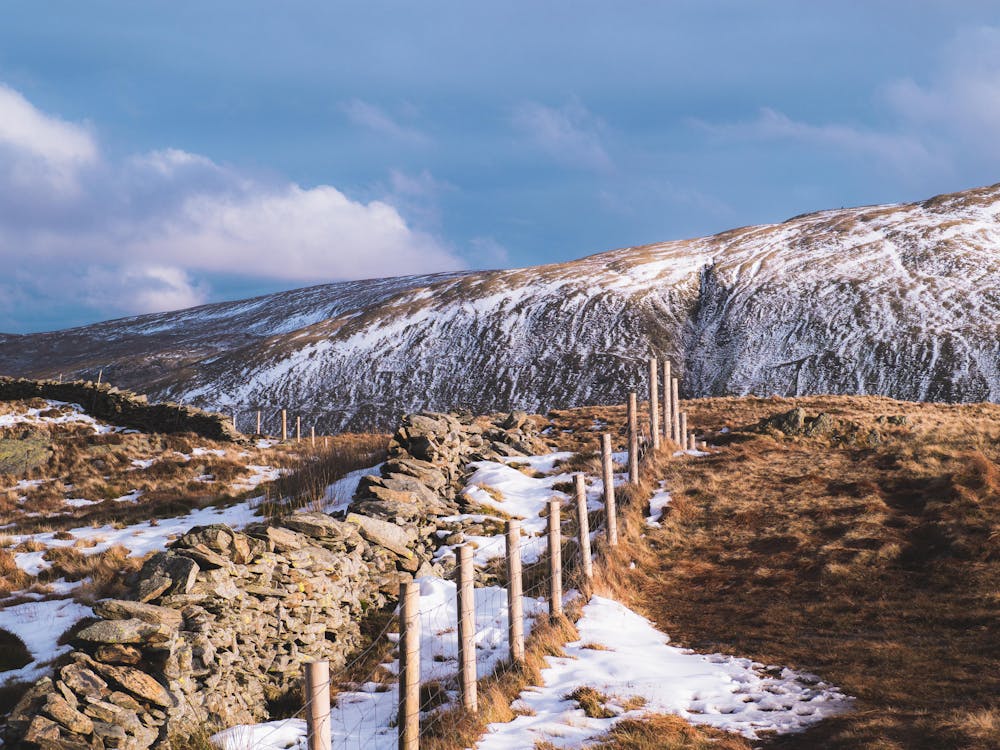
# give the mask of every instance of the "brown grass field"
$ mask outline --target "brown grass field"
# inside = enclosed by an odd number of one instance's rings
[[[684,402],[691,424],[718,446],[709,457],[652,458],[642,486],[626,490],[626,543],[603,568],[606,587],[655,621],[673,640],[702,652],[725,652],[815,673],[857,698],[853,712],[826,720],[807,732],[753,743],[784,750],[814,748],[999,748],[1000,738],[1000,406],[912,404],[871,397],[816,397],[795,399],[707,399]],[[621,725],[604,748],[702,747],[682,736],[705,734],[658,718],[648,726]],[[744,429],[795,406],[803,407],[809,415],[829,414],[836,425],[831,433],[810,437]],[[658,477],[666,480],[674,498],[660,530],[642,529],[641,511]],[[584,425],[602,417],[615,426],[623,423],[623,410],[604,408],[559,414],[556,425]],[[906,424],[898,425],[884,418],[906,416]]]

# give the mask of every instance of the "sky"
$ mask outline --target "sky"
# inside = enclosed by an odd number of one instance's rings
[[[343,280],[467,269],[507,268],[570,260],[604,250],[709,234],[825,208],[906,201],[1000,181],[1000,3],[920,0],[593,2],[327,2],[239,0],[152,2],[10,0],[0,24],[0,259],[0,332],[27,333]]]

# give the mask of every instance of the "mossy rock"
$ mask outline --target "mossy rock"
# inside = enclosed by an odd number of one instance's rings
[[[0,439],[0,474],[6,474],[16,476],[25,476],[33,469],[46,465],[52,455],[48,439],[40,436],[28,435],[20,438],[10,438]]]

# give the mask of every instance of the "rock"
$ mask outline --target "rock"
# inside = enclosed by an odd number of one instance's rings
[[[90,695],[102,697],[109,693],[107,684],[100,676],[83,664],[73,663],[63,667],[60,672],[60,677],[69,689],[78,695]]]
[[[510,430],[521,429],[523,425],[527,422],[529,418],[526,412],[519,410],[512,411],[501,423],[500,427],[505,430]]]
[[[135,618],[124,620],[102,620],[83,629],[75,635],[78,640],[109,644],[150,643],[162,643],[168,641],[176,628],[165,624],[154,624]]]
[[[123,727],[116,725],[103,722],[94,722],[94,728],[93,733],[102,740],[105,748],[124,748],[126,745],[127,736]]]
[[[47,718],[40,715],[36,715],[31,719],[24,737],[25,742],[34,744],[40,746],[44,746],[49,743],[58,743],[61,735],[59,725]]]
[[[345,521],[357,526],[362,536],[374,544],[379,545],[405,558],[414,557],[409,546],[415,538],[415,534],[413,537],[397,525],[366,516],[359,515],[355,513],[349,513]]]
[[[268,526],[264,532],[271,543],[275,551],[284,552],[301,549],[306,546],[308,546],[312,543],[309,537],[299,533],[283,527]]]
[[[138,665],[142,660],[142,653],[139,649],[132,646],[121,644],[103,644],[97,648],[94,657],[96,660],[104,663],[126,665]]]
[[[115,683],[125,691],[141,699],[162,707],[170,707],[174,704],[168,691],[157,681],[149,675],[132,667],[101,664],[94,661],[93,666],[102,676]]]
[[[162,576],[153,576],[149,578],[141,579],[136,586],[135,593],[137,600],[141,602],[148,602],[161,596],[166,590],[170,588],[173,582],[170,578]]]
[[[229,568],[233,566],[232,561],[226,557],[215,552],[202,543],[192,547],[174,547],[178,554],[191,558],[196,562],[201,570],[210,570],[220,568]]]
[[[48,716],[65,727],[71,732],[85,735],[93,732],[93,724],[90,718],[72,706],[59,693],[53,693],[48,696],[43,709]]]
[[[99,601],[93,605],[93,610],[97,616],[110,620],[135,618],[151,624],[162,624],[171,626],[175,628],[180,626],[182,619],[181,613],[175,609],[127,600],[106,599]]]
[[[326,514],[314,512],[296,513],[282,520],[283,525],[291,529],[302,533],[310,537],[321,539],[328,538],[343,540],[347,542],[356,537],[356,532],[354,528]]]
[[[155,554],[145,563],[139,573],[139,580],[167,578],[170,582],[169,586],[159,593],[174,594],[185,594],[190,592],[195,582],[199,568],[192,559],[169,551]],[[155,597],[140,598],[140,601],[148,601]]]
[[[202,545],[213,551],[225,554],[229,553],[235,535],[233,530],[227,526],[220,524],[194,527],[173,544],[174,548],[183,547],[193,548]]]

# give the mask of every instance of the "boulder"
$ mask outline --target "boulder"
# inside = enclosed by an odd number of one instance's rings
[[[162,643],[167,642],[176,631],[176,626],[172,626],[162,623],[156,624],[135,618],[120,620],[102,620],[86,627],[76,634],[76,640],[107,644]]]
[[[93,730],[93,722],[89,717],[69,704],[63,696],[57,693],[52,693],[48,697],[43,708],[45,714],[63,726],[71,732],[84,735],[91,734]]]

